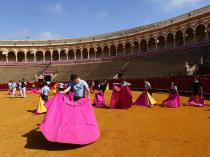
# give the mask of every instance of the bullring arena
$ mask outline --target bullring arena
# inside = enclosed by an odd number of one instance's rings
[[[186,104],[191,93],[191,85],[194,75],[199,76],[205,94],[206,102],[209,106],[210,87],[210,6],[205,7],[168,20],[126,30],[83,38],[56,40],[30,41],[0,41],[0,73],[1,79],[0,90],[0,107],[1,113],[0,118],[1,124],[0,131],[1,135],[0,140],[0,156],[54,156],[89,156],[93,157],[106,156],[122,157],[127,156],[159,156],[163,157],[176,156],[200,156],[204,157],[210,156],[210,107],[191,107]],[[39,125],[44,118],[44,114],[36,115],[33,113],[38,104],[39,98],[39,94],[27,94],[27,98],[12,98],[7,92],[7,84],[9,80],[17,81],[24,78],[28,81],[27,88],[29,92],[33,84],[39,85],[40,80],[50,81],[52,83],[56,81],[68,81],[70,73],[77,73],[83,80],[109,80],[110,84],[110,89],[105,92],[105,97],[107,108],[99,108],[93,107],[100,130],[100,138],[95,142],[85,146],[47,142],[39,129]],[[142,107],[135,105],[128,109],[109,109],[109,105],[112,92],[112,82],[118,82],[120,76],[130,82],[134,101],[142,91],[143,87],[143,79],[147,78],[152,85],[154,92],[153,96],[157,100],[157,104],[152,108]],[[161,107],[162,101],[167,98],[167,94],[171,81],[176,81],[181,95],[181,107],[172,109],[172,108]],[[94,96],[92,93],[91,99],[93,103]],[[49,97],[53,97],[52,92]]]

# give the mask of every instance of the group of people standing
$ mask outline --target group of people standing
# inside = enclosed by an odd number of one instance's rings
[[[8,94],[12,95],[11,96],[11,98],[14,98],[16,96],[17,86],[19,90],[19,96],[25,98],[26,96],[26,89],[27,83],[24,78],[21,80],[20,80],[16,83],[14,80],[10,81],[9,80],[8,87],[9,89]]]
[[[149,107],[153,107],[157,102],[152,96],[152,88],[151,84],[147,81],[145,79],[144,84],[144,90],[137,99],[133,102],[132,99],[131,91],[129,87],[131,84],[125,81],[123,81],[120,83],[113,83],[112,95],[110,103],[110,108],[128,108],[132,106],[133,105],[145,106]],[[206,106],[204,99],[203,91],[202,88],[201,84],[198,79],[196,77],[192,83],[192,93],[187,103],[187,105],[193,106],[202,107]],[[169,94],[168,98],[161,102],[161,106],[164,107],[176,108],[181,106],[181,102],[178,90],[178,87],[176,83],[172,82],[170,87]]]

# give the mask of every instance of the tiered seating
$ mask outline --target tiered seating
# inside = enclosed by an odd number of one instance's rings
[[[65,81],[69,80],[69,76],[73,73],[78,74],[81,78],[90,80],[91,79],[108,79],[112,77],[114,73],[120,70],[122,66],[129,62],[129,63],[126,67],[127,71],[125,73],[123,77],[129,78],[138,77],[154,77],[167,76],[174,73],[184,73],[185,71],[184,65],[186,61],[192,66],[203,56],[208,56],[208,50],[195,49],[191,49],[184,52],[164,54],[153,56],[139,57],[131,58],[120,60],[115,60],[102,62],[102,61],[98,62],[73,64],[68,65],[64,64],[58,65],[50,64],[52,65],[32,66],[12,66],[14,67],[6,66],[0,68],[0,73],[1,83],[6,82],[9,80],[18,80],[24,78],[27,80],[33,80],[34,76],[36,75],[42,74],[43,71],[47,70],[52,71],[56,71],[58,74],[55,80]]]
[[[205,51],[200,52],[195,49],[187,52],[182,52],[174,54],[167,54],[155,56],[152,56],[144,57],[136,59],[132,59],[130,60],[130,64],[127,66],[128,70],[125,74],[124,77],[131,77],[129,78],[136,77],[156,77],[167,76],[175,74],[185,73],[185,62],[187,61],[191,66],[199,62],[200,57],[207,55],[207,51],[205,54]]]
[[[9,80],[13,80],[17,81],[23,79],[21,78],[25,78],[25,80],[29,81],[33,80],[36,74],[38,75],[41,74],[43,70],[46,66],[38,66],[34,67],[26,66],[24,66],[19,67],[1,67],[0,70],[0,79],[1,77],[0,81],[1,83],[5,83],[9,81]]]
[[[67,65],[59,65],[55,66],[53,65],[48,68],[48,70],[53,70],[58,72],[58,76],[54,79],[59,80],[69,80],[69,76],[74,73],[81,77],[82,78],[91,80],[92,79],[98,79],[111,78],[111,77],[114,73],[116,71],[124,64],[121,63],[126,61],[115,61],[113,62],[109,62],[91,63],[85,64]]]

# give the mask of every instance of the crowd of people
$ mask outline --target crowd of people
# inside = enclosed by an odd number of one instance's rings
[[[109,105],[105,102],[106,89],[109,89],[109,83],[105,80],[95,82],[94,80],[87,82],[79,78],[76,74],[71,74],[69,82],[57,82],[52,86],[51,91],[55,94],[52,98],[48,99],[50,91],[50,84],[47,82],[42,82],[39,90],[33,83],[31,91],[40,94],[39,103],[35,114],[46,113],[40,128],[47,140],[54,142],[77,144],[88,144],[97,140],[100,136],[99,128],[93,111],[92,106],[109,108],[114,109],[127,109],[134,105],[152,107],[157,103],[153,96],[153,92],[151,83],[144,79],[144,90],[134,102],[133,99],[131,89],[131,83],[121,79],[121,82],[112,84],[112,93]],[[192,83],[192,93],[187,104],[191,106],[202,107],[206,106],[201,83],[199,81],[196,77]],[[171,82],[168,98],[159,104],[163,107],[177,108],[181,106],[181,102],[179,94],[178,86],[176,82]],[[17,83],[11,80],[8,84],[9,92],[12,98],[16,96],[16,88],[19,87],[19,96],[25,98],[27,93],[26,88],[27,84],[24,78]],[[92,103],[90,97],[91,94],[95,95]]]

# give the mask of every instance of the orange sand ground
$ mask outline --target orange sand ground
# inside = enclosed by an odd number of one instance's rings
[[[20,98],[11,99],[5,92],[0,92],[0,136],[0,157],[83,157],[154,157],[201,157],[210,157],[210,107],[200,108],[184,106],[178,109],[164,108],[157,106],[150,108],[135,106],[127,110],[95,109],[98,123],[100,127],[101,135],[100,139],[95,143],[85,146],[80,146],[70,145],[51,143],[45,140],[37,127],[43,119],[43,115],[35,116],[31,111],[35,109],[38,102],[38,95],[29,95],[26,99]],[[159,103],[168,96],[165,94],[154,94],[154,96]],[[111,91],[107,91],[107,102],[109,102]],[[139,94],[139,92],[133,92],[134,100]],[[187,97],[182,97],[183,102],[187,101]],[[210,104],[209,100],[207,103]]]

